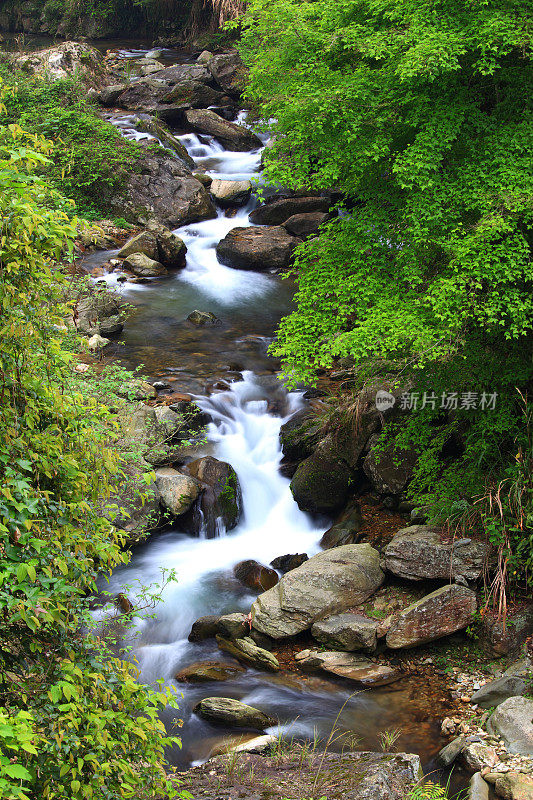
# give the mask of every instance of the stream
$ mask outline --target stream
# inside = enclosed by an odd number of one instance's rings
[[[207,659],[228,660],[212,640],[192,644],[187,639],[193,621],[203,615],[248,611],[255,597],[233,577],[232,565],[247,558],[268,565],[273,558],[288,553],[318,553],[321,535],[331,522],[301,512],[292,498],[288,479],[280,474],[279,427],[306,402],[300,392],[286,393],[276,376],[278,365],[266,352],[280,317],[290,311],[294,288],[290,281],[282,281],[279,276],[231,269],[218,263],[214,246],[232,227],[249,225],[248,216],[256,201],[252,200],[231,217],[219,210],[217,218],[178,229],[188,249],[186,267],[172,277],[118,286],[113,272],[105,277],[135,308],[116,347],[116,355],[131,367],[142,363],[145,374],[173,382],[174,388],[191,393],[210,419],[205,447],[198,455],[210,454],[234,466],[242,488],[244,513],[238,528],[213,540],[197,538],[178,528],[154,535],[134,550],[130,564],[113,572],[104,588],[112,593],[125,592],[134,604],[141,604],[142,586],[155,587],[164,581],[165,570],[175,570],[177,581],[164,586],[148,618],[137,618],[126,637],[145,684],[161,679],[178,693],[182,728],[176,728],[174,710],[164,720],[170,732],[180,734],[184,746],[168,754],[171,762],[180,769],[204,761],[230,732],[201,720],[191,709],[206,696],[229,696],[257,707],[280,720],[280,731],[294,738],[328,737],[333,727],[357,739],[357,749],[380,749],[380,734],[389,729],[401,730],[397,749],[420,754],[426,773],[435,770],[434,756],[443,743],[437,706],[433,707],[414,676],[387,687],[355,691],[346,681],[280,672],[273,675],[249,669],[237,678],[223,683],[185,684],[176,682],[174,675],[189,664]],[[236,179],[259,178],[260,152],[231,153],[210,137],[177,133],[196,163],[213,177]],[[216,326],[192,329],[185,319],[194,309],[214,312],[221,322]],[[111,121],[129,138],[138,139],[146,135],[135,130],[133,115],[115,113]],[[109,260],[117,251],[104,251],[89,256],[84,264],[89,268]]]

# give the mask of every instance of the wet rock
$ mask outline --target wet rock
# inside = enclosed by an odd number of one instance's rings
[[[263,753],[273,747],[278,742],[278,738],[272,734],[264,735],[263,736],[255,737],[245,742],[234,745],[230,747],[229,752],[240,753],[244,752],[247,753]]]
[[[321,426],[317,417],[310,409],[302,409],[289,418],[280,428],[280,441],[282,450],[284,457],[290,461],[299,462],[311,455],[320,440],[320,436]]]
[[[216,211],[204,186],[176,158],[146,151],[138,161],[138,169],[131,172],[127,178],[123,196],[115,198],[113,202],[114,209],[117,213],[141,224],[146,224],[151,218],[173,229],[186,224],[216,217]]]
[[[245,672],[244,668],[238,665],[213,661],[207,661],[203,662],[198,662],[188,666],[178,672],[175,677],[178,682],[200,683],[214,681],[224,681],[233,679]]]
[[[514,697],[504,701],[498,706],[487,722],[487,729],[490,733],[499,736],[503,739],[508,750],[512,753],[528,756],[533,756],[533,700],[525,697]]]
[[[400,530],[384,550],[386,569],[396,576],[413,580],[438,579],[452,579],[461,576],[473,581],[481,576],[487,553],[487,544],[467,538],[446,541],[440,531],[434,527],[423,525],[416,525]]]
[[[515,676],[504,676],[488,683],[483,686],[473,694],[471,702],[485,708],[491,708],[496,706],[510,698],[525,695],[527,686],[525,679]]]
[[[308,555],[304,553],[305,554],[289,554],[275,558],[271,563],[271,566],[276,570],[284,574],[300,566],[304,563],[309,560]]]
[[[212,177],[200,171],[195,171],[197,172],[193,172],[194,177],[202,183],[206,188],[210,187],[213,181]]]
[[[200,483],[194,478],[189,475],[185,475],[170,467],[163,467],[156,470],[156,485],[159,491],[162,505],[175,516],[183,514],[189,509],[200,493],[201,487]]]
[[[146,132],[152,135],[155,139],[159,140],[162,146],[173,151],[181,164],[187,170],[195,170],[195,161],[188,153],[186,148],[177,137],[173,135],[165,123],[160,119],[152,116],[142,115],[135,118],[133,123],[138,130]]]
[[[195,310],[188,315],[187,320],[197,327],[202,327],[211,325],[215,325],[219,320],[212,312],[208,312],[197,310]]]
[[[459,756],[465,745],[465,740],[463,736],[457,737],[451,742],[440,750],[437,757],[439,762],[448,768],[456,759]]]
[[[115,292],[98,287],[87,296],[79,300],[74,311],[73,320],[78,332],[84,335],[109,334],[120,332],[123,328],[125,301]]]
[[[278,721],[259,710],[232,698],[213,697],[204,699],[194,707],[193,711],[204,719],[214,724],[232,727],[254,728],[260,730],[276,725]]]
[[[227,53],[214,56],[208,60],[207,66],[213,78],[220,87],[226,92],[234,97],[238,98],[244,88],[247,77],[247,70],[236,50]]]
[[[476,772],[471,778],[468,793],[468,800],[489,800],[489,786],[483,778],[480,772]]]
[[[348,498],[352,477],[350,472],[342,462],[325,450],[322,441],[313,454],[299,464],[293,477],[290,486],[294,498],[301,510],[316,513],[332,513],[344,507]]]
[[[319,227],[331,217],[328,213],[320,212],[302,213],[291,216],[283,225],[290,234],[303,240],[319,233]]]
[[[233,571],[234,576],[245,586],[258,593],[266,591],[274,586],[278,583],[278,576],[275,570],[264,566],[254,560],[245,560],[234,566]]]
[[[396,681],[402,677],[401,671],[385,663],[380,663],[376,661],[349,653],[330,651],[304,650],[297,654],[295,658],[300,668],[313,671],[320,670],[355,682],[363,686],[378,686],[387,685]]]
[[[218,631],[218,622],[220,618],[218,615],[207,615],[197,619],[193,624],[188,639],[191,642],[198,642],[210,638],[214,638]]]
[[[414,448],[406,449],[398,448],[393,443],[385,447],[377,446],[373,447],[363,461],[363,470],[370,480],[374,489],[381,494],[390,494],[395,495],[401,493],[406,487],[412,477],[418,454]]]
[[[97,88],[110,80],[110,74],[107,69],[101,53],[85,43],[66,41],[58,45],[42,50],[15,56],[11,59],[15,67],[29,73],[45,75],[48,80],[60,80],[75,77],[87,87]]]
[[[218,244],[216,249],[217,257],[220,263],[238,269],[263,271],[286,268],[289,264],[293,253],[300,241],[294,237],[290,236],[283,227],[238,227],[231,230]]]
[[[237,207],[245,205],[250,198],[252,187],[251,181],[247,180],[240,181],[234,180],[229,180],[213,179],[210,185],[210,193],[221,207],[226,208]]]
[[[140,252],[134,252],[123,261],[123,266],[137,276],[146,278],[162,276],[168,274],[163,264],[155,260]]]
[[[155,112],[159,103],[161,103],[163,98],[169,91],[169,87],[165,82],[158,80],[153,76],[151,76],[127,85],[123,92],[116,97],[113,104],[123,109],[151,113]]]
[[[299,567],[285,574],[276,586],[258,597],[252,606],[253,628],[275,639],[290,637],[311,627],[314,622],[328,615],[343,611],[366,600],[381,586],[384,576],[380,568],[378,552],[366,543],[335,548],[314,556]]]
[[[402,611],[393,621],[386,638],[387,646],[394,649],[410,647],[426,643],[450,634],[462,629],[472,622],[477,608],[476,594],[465,587],[455,584],[443,587],[420,599]]]
[[[216,632],[224,638],[233,640],[243,638],[249,634],[250,628],[245,614],[241,613],[234,613],[219,617]]]
[[[260,647],[249,637],[240,638],[235,640],[229,640],[217,634],[216,638],[218,646],[223,650],[241,662],[256,669],[271,672],[278,672],[280,668],[279,662],[273,654]]]
[[[187,104],[193,108],[207,109],[210,106],[222,104],[226,99],[223,93],[199,81],[189,80],[176,84],[160,98],[162,103],[170,103]]]
[[[322,197],[291,197],[287,198],[275,199],[262,205],[250,213],[250,221],[255,225],[281,225],[295,215],[305,213],[328,212],[331,202],[328,198]]]
[[[155,236],[159,261],[169,269],[178,269],[184,267],[186,263],[186,258],[187,248],[182,239],[166,227],[154,221],[150,221],[147,226],[148,230],[151,235]]]
[[[117,257],[124,259],[133,254],[143,254],[153,260],[157,260],[159,256],[157,241],[155,235],[146,230],[129,239],[118,252]]]
[[[261,141],[253,132],[241,125],[228,121],[211,110],[207,109],[191,109],[185,111],[185,118],[188,124],[196,131],[214,136],[229,151],[250,151],[262,147]]]
[[[311,629],[312,636],[327,647],[334,650],[347,651],[364,650],[370,652],[375,651],[377,644],[377,633],[378,622],[370,619],[360,614],[350,613],[341,613],[315,622]]]
[[[530,775],[510,772],[498,777],[495,783],[495,788],[497,795],[505,800],[533,800],[533,777]]]
[[[481,742],[470,742],[465,744],[461,751],[461,757],[467,767],[475,772],[480,771],[488,767],[490,768],[496,765],[499,760],[494,748],[487,745]]]
[[[324,533],[320,541],[320,546],[324,549],[328,549],[348,544],[355,544],[359,537],[359,533],[362,526],[362,517],[360,507],[357,503],[355,506],[342,516],[340,521],[336,523]]]
[[[203,491],[188,516],[186,521],[189,529],[197,535],[204,532],[208,538],[214,538],[220,533],[222,528],[227,531],[233,529],[238,524],[242,511],[242,494],[236,473],[231,466],[210,456],[206,456],[189,463],[184,469],[201,483],[203,487]]]

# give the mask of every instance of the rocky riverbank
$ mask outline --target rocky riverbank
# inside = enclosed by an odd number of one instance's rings
[[[293,497],[301,511],[314,515],[323,531],[320,553],[292,553],[290,541],[271,563],[259,563],[247,552],[233,566],[233,579],[256,597],[244,613],[240,607],[195,621],[189,639],[200,651],[209,640],[224,653],[223,661],[198,659],[175,676],[178,683],[208,683],[207,692],[193,710],[197,718],[243,730],[266,730],[278,721],[264,709],[217,695],[219,683],[249,670],[328,677],[354,692],[399,684],[412,672],[409,662],[435,670],[431,647],[468,631],[486,651],[485,660],[506,655],[510,670],[488,685],[488,669],[454,672],[443,732],[456,737],[440,760],[448,768],[456,758],[476,774],[470,798],[483,798],[487,780],[504,799],[526,800],[531,794],[533,704],[529,697],[531,661],[526,642],[533,632],[533,605],[526,601],[510,616],[507,629],[483,610],[483,576],[493,572],[494,556],[486,539],[441,523],[428,508],[415,508],[406,495],[420,453],[414,448],[397,448],[381,438],[392,426],[401,428],[408,412],[401,400],[410,382],[399,388],[384,376],[360,387],[351,365],[340,362],[303,396],[307,403],[289,418],[280,384],[272,413],[281,417],[282,474],[290,478]],[[187,245],[173,229],[245,207],[250,198],[251,182],[218,180],[198,169],[176,136],[176,130],[213,138],[226,149],[236,153],[257,150],[262,143],[240,119],[240,96],[246,76],[237,55],[202,53],[194,63],[166,67],[155,58],[142,58],[135,81],[120,81],[119,67],[96,59],[87,79],[104,118],[127,117],[136,128],[144,127],[159,149],[146,148],[136,171],[128,176],[125,198],[117,199],[117,210],[136,225],[135,234],[94,275],[130,284],[168,280],[186,266]],[[236,528],[243,517],[243,487],[231,463],[203,452],[205,412],[174,384],[153,380],[131,387],[137,401],[121,419],[121,438],[137,451],[141,470],[155,470],[154,490],[148,502],[133,504],[120,524],[131,545],[162,524],[212,539]],[[294,774],[302,751],[275,759],[253,754],[215,762],[188,773],[193,791],[208,793],[215,783],[224,798],[241,789],[250,798],[274,773],[287,792],[297,779],[304,797],[316,791],[335,798],[341,792],[357,800],[376,797],[403,798],[419,778],[416,756],[364,754],[309,756],[307,770]],[[254,227],[233,226],[216,245],[217,261],[233,269],[273,274],[291,264],[295,248],[333,215],[333,195],[277,191],[249,215]],[[71,323],[88,338],[92,350],[102,350],[123,329],[125,312],[120,294],[96,287],[80,299]],[[25,68],[70,74],[88,62],[85,49],[69,43],[28,61]],[[187,321],[192,329],[214,326],[218,318],[207,309],[192,309]],[[444,442],[442,458],[454,459],[454,443]],[[486,717],[487,702],[496,711]]]

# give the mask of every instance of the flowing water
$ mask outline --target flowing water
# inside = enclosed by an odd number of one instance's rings
[[[217,263],[215,245],[232,227],[248,225],[253,201],[231,218],[219,211],[217,218],[181,228],[178,232],[188,247],[186,268],[173,277],[142,284],[125,284],[119,288],[135,309],[121,337],[124,343],[116,352],[130,364],[143,363],[147,374],[163,376],[177,388],[196,393],[199,406],[211,417],[205,450],[235,467],[242,489],[244,514],[238,528],[213,540],[196,538],[179,528],[155,535],[134,551],[131,563],[110,576],[109,592],[125,591],[135,604],[141,605],[141,587],[163,585],[166,571],[174,570],[178,581],[165,585],[149,619],[138,619],[126,638],[140,669],[142,682],[151,683],[161,678],[180,695],[183,749],[169,754],[172,761],[181,768],[208,757],[215,745],[228,733],[201,720],[191,710],[201,698],[214,695],[235,697],[279,718],[281,729],[297,737],[328,736],[343,704],[337,727],[358,738],[360,748],[379,749],[379,733],[390,728],[401,729],[399,748],[420,754],[428,770],[441,743],[439,728],[415,679],[407,679],[390,687],[357,692],[341,681],[284,674],[272,675],[249,669],[233,681],[200,685],[177,683],[174,674],[189,664],[211,658],[227,660],[212,640],[191,644],[187,638],[193,621],[201,615],[248,611],[254,597],[233,578],[232,565],[244,559],[255,559],[264,564],[285,553],[318,552],[320,536],[330,523],[302,513],[293,501],[288,480],[280,474],[279,428],[304,403],[300,393],[286,393],[276,376],[277,365],[265,352],[280,317],[291,308],[292,286],[277,276],[230,269]],[[234,179],[257,177],[261,153],[231,153],[210,137],[183,134],[180,138],[195,159],[212,176]],[[185,319],[193,309],[214,311],[221,323],[209,328],[193,328]],[[131,115],[116,114],[112,121],[130,138],[140,138]],[[113,251],[88,258],[89,266],[107,260]],[[171,731],[175,714],[171,711],[165,721]],[[113,274],[106,277],[110,284],[116,283]]]

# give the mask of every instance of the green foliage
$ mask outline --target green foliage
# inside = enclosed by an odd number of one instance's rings
[[[87,216],[101,216],[110,213],[112,199],[123,192],[126,174],[133,170],[140,151],[136,145],[124,139],[113,125],[99,118],[86,100],[86,90],[73,79],[50,81],[38,76],[29,76],[21,72],[14,74],[3,67],[0,76],[13,90],[5,99],[6,110],[0,119],[0,124],[19,124],[24,130],[45,137],[54,144],[44,171],[49,183],[76,202],[78,209]]]
[[[0,129],[0,330],[2,345],[0,360],[0,610],[0,795],[11,800],[79,800],[89,798],[174,796],[177,790],[167,781],[162,767],[164,747],[180,743],[175,737],[167,737],[157,715],[160,708],[175,704],[174,695],[139,684],[134,666],[111,657],[103,643],[83,633],[89,624],[88,599],[100,569],[108,570],[127,560],[120,536],[99,509],[120,466],[118,455],[106,447],[112,420],[109,410],[94,397],[86,397],[72,386],[72,355],[65,341],[65,285],[57,261],[71,248],[78,224],[71,205],[47,185],[35,171],[48,167],[52,145],[14,126]]]
[[[422,456],[410,492],[420,502],[440,503],[446,513],[462,511],[489,486],[497,486],[518,447],[525,448],[518,389],[527,392],[532,376],[533,283],[531,265],[533,217],[533,180],[531,169],[533,71],[531,40],[531,6],[524,0],[493,0],[467,6],[457,0],[384,0],[251,0],[243,25],[242,56],[252,70],[248,94],[275,139],[266,153],[265,174],[270,181],[293,189],[341,191],[345,198],[343,213],[297,250],[295,269],[298,278],[297,309],[282,321],[273,350],[294,380],[313,380],[320,369],[331,367],[339,358],[348,358],[371,374],[386,362],[399,386],[410,383],[421,399],[425,391],[439,398],[436,408],[412,413],[402,438],[415,444]],[[440,405],[441,392],[498,393],[495,411],[445,410]]]

